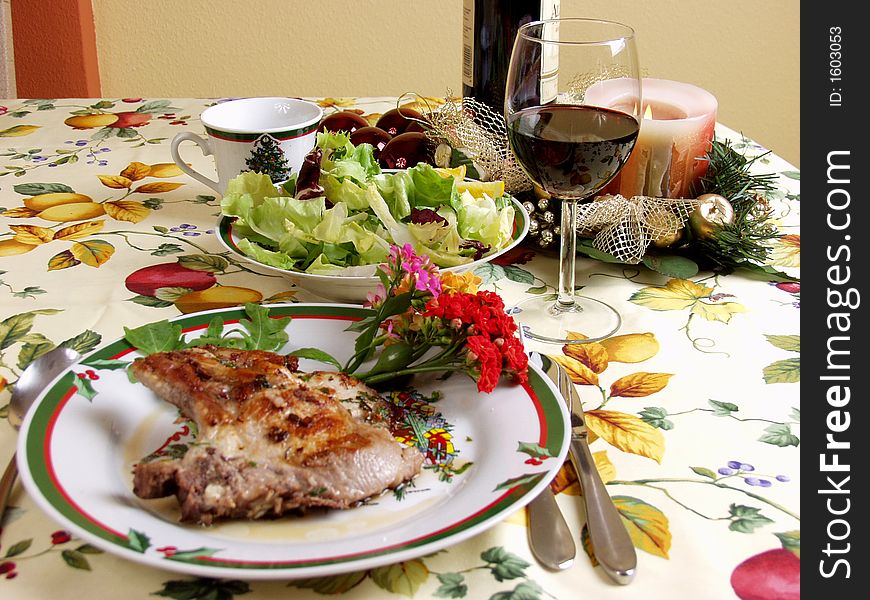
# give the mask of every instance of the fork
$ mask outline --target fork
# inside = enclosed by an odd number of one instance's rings
[[[572,533],[559,507],[552,489],[548,484],[527,506],[528,530],[528,538],[530,550],[538,562],[551,570],[560,571],[570,568],[573,564],[576,554],[576,547]],[[525,340],[521,326],[518,335],[525,348]],[[532,353],[527,351],[530,358]]]

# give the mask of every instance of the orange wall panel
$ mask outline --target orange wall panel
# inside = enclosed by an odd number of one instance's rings
[[[18,98],[97,97],[101,95],[93,12],[91,0],[55,0],[49,3],[42,0],[15,0],[11,5],[16,80]]]

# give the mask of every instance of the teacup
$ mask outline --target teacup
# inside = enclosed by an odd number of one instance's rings
[[[314,103],[300,99],[277,97],[256,97],[226,101],[208,108],[200,115],[207,134],[207,139],[190,132],[182,132],[173,138],[170,149],[172,158],[182,171],[221,194],[225,192],[228,181],[245,171],[255,171],[268,174],[276,184],[289,179],[292,174],[298,172],[306,155],[315,146],[317,129],[323,114],[322,109]],[[218,179],[212,180],[188,166],[179,155],[179,146],[184,141],[191,141],[199,146],[204,155],[213,155]]]

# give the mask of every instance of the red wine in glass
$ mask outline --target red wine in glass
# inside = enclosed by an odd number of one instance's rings
[[[555,295],[537,294],[522,300],[509,309],[521,327],[526,339],[545,344],[580,344],[604,339],[617,331],[621,324],[620,312],[596,296],[607,294],[606,286],[583,286],[583,294],[577,294],[575,265],[576,261],[578,204],[590,200],[620,172],[633,150],[638,136],[642,101],[641,79],[633,28],[617,22],[594,19],[564,18],[529,23],[519,28],[514,44],[505,93],[505,118],[511,149],[528,177],[560,205],[558,282]],[[598,85],[612,86],[619,91],[617,102],[601,104],[587,91]]]
[[[611,109],[593,106],[577,106],[560,104],[525,108],[511,115],[507,124],[509,138],[515,155],[530,177],[553,196],[582,200],[592,197],[612,179],[628,159],[638,135],[639,123],[633,116]]]

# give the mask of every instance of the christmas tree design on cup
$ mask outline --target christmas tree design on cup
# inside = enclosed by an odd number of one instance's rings
[[[275,184],[288,180],[290,173],[288,162],[278,141],[269,134],[263,134],[254,142],[249,158],[245,159],[248,170],[268,175]]]

